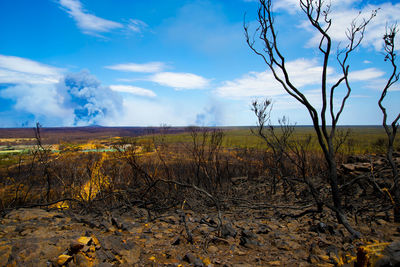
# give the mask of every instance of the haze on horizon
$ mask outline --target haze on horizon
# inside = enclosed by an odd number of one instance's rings
[[[254,125],[256,120],[250,109],[251,100],[268,97],[273,99],[272,123],[284,115],[299,126],[312,124],[307,110],[285,93],[261,59],[250,50],[245,41],[243,30],[244,13],[253,30],[257,25],[255,19],[258,4],[256,0],[242,0],[222,1],[200,0],[185,1],[179,0],[124,1],[120,0],[39,0],[0,1],[0,127],[32,127],[39,121],[43,127],[100,125],[105,126],[157,126],[164,124],[175,126],[197,125],[202,126],[231,126]],[[382,116],[377,105],[380,92],[390,72],[390,67],[382,54],[382,39],[386,26],[395,23],[400,16],[400,3],[393,1],[332,0],[332,15],[333,26],[330,32],[337,44],[345,44],[345,29],[361,10],[359,19],[370,14],[371,10],[379,9],[378,14],[368,26],[362,45],[350,58],[350,79],[353,90],[340,121],[340,125],[380,125]],[[298,0],[275,0],[276,22],[281,49],[287,58],[287,63],[295,82],[317,107],[320,100],[319,86],[321,65],[321,56],[318,52],[317,34],[307,23],[298,5]],[[391,116],[399,109],[400,97],[400,85],[396,84],[391,89],[385,102]],[[334,79],[340,71],[332,67],[329,71],[329,78]]]

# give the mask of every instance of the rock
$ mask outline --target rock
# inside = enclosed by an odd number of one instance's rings
[[[179,245],[181,241],[181,238],[178,236],[176,237],[172,240],[171,245]]]
[[[112,225],[113,225],[118,229],[122,230],[123,231],[128,231],[133,227],[135,226],[128,222],[127,222],[120,218],[112,217],[111,221]]]
[[[187,262],[191,264],[193,264],[193,266],[200,267],[204,266],[203,261],[195,256],[195,255],[189,252],[190,253],[186,253],[182,260]]]
[[[379,267],[388,266],[400,266],[400,241],[398,241],[390,244],[382,251],[383,257],[376,262],[375,266]]]
[[[216,246],[210,245],[208,248],[208,252],[213,253],[213,254],[218,252],[218,248]]]
[[[92,237],[82,236],[83,237],[79,237],[77,240],[77,242],[82,244],[85,245],[90,245],[90,244],[92,241]]]
[[[130,234],[141,234],[143,232],[143,228],[140,226],[136,226],[133,224],[131,224],[127,230]]]
[[[255,246],[260,246],[260,242],[259,244],[257,235],[252,232],[248,230],[243,230],[241,233],[240,242],[239,244],[243,246],[248,248],[252,248]]]
[[[266,225],[261,224],[263,225],[260,225],[256,233],[259,234],[267,234],[273,230],[268,226]]]
[[[350,163],[351,164],[347,163],[349,164],[342,164],[341,166],[347,173],[349,172],[351,172],[355,171],[355,165]]]
[[[275,245],[276,245],[277,248],[281,250],[292,251],[296,250],[300,248],[300,246],[297,242],[281,240],[278,240]]]
[[[348,163],[364,163],[362,162],[366,163],[370,162],[370,158],[369,160],[368,156],[360,155],[351,155],[353,156],[349,156],[347,160]]]
[[[113,235],[109,236],[104,237],[101,243],[102,243],[102,247],[107,250],[111,250],[117,253],[123,249],[130,249],[128,248],[127,248],[121,237]]]
[[[241,234],[244,238],[245,237],[252,239],[256,239],[258,238],[257,235],[252,232],[253,231],[247,230],[242,230]]]
[[[319,222],[319,223],[311,225],[309,229],[310,231],[318,233],[326,233],[328,232],[332,234],[334,233],[334,230],[332,226],[328,226],[324,223],[323,222]]]
[[[376,267],[385,267],[398,266],[396,265],[391,264],[390,259],[390,258],[386,256],[382,256],[381,258],[377,260],[377,262],[373,265]]]
[[[81,267],[90,266],[91,264],[90,260],[83,254],[81,253],[77,253],[79,254],[74,255],[74,262],[76,265]]]
[[[280,261],[278,259],[277,261],[273,261],[267,262],[267,265],[270,266],[281,266],[282,265]]]
[[[366,172],[370,172],[371,168],[371,164],[369,163],[359,163],[361,164],[356,164],[355,166],[355,170],[357,171]]]
[[[3,263],[7,263],[8,260],[10,256],[12,250],[11,246],[7,245],[7,246],[2,245],[1,247],[0,245],[0,261],[3,265]]]
[[[199,225],[199,226],[194,229],[193,228],[192,234],[193,232],[193,235],[199,234],[204,236],[205,235],[209,235],[210,232],[212,232],[212,228],[206,225]]]
[[[66,265],[69,261],[71,261],[73,257],[69,255],[61,255],[57,257],[56,261],[57,265],[62,266],[62,265]]]
[[[90,236],[92,237],[92,241],[94,245],[97,250],[101,248],[101,245],[99,241],[95,236]]]
[[[92,228],[99,228],[101,227],[101,223],[98,221],[92,218],[88,218],[83,217],[79,218],[79,222],[80,222],[87,225]]]
[[[48,212],[42,209],[36,208],[30,208],[32,209],[24,208],[20,208],[22,209],[14,210],[12,211],[5,216],[6,218],[15,220],[20,221],[29,221],[47,218],[47,219],[52,218],[56,216],[61,216],[63,215],[57,212]]]
[[[101,250],[96,251],[96,257],[100,262],[104,262],[108,261],[111,262],[116,261],[116,259],[114,255],[110,252],[106,250],[101,249]]]
[[[120,254],[126,263],[131,266],[134,264],[138,263],[140,259],[141,251],[137,248],[133,248],[135,249],[128,250],[124,250],[120,251]]]
[[[221,228],[221,233],[222,237],[227,238],[229,236],[231,236],[235,238],[237,234],[237,232],[232,226],[230,223],[226,223],[228,224],[223,224]]]
[[[112,232],[116,230],[114,226],[110,223],[108,221],[104,221],[100,223],[99,228],[101,228],[108,232]]]
[[[331,262],[332,263],[338,266],[341,261],[341,259],[339,255],[339,251],[337,247],[333,245],[329,245],[325,250],[327,254],[328,255]]]
[[[72,242],[70,245],[69,250],[69,254],[71,254],[71,255],[76,253],[80,251],[85,245],[79,242]]]

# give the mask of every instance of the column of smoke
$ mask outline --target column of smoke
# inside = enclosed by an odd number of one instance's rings
[[[110,118],[111,117],[117,119],[122,107],[122,97],[117,93],[113,91],[108,87],[104,86],[92,75],[90,75],[88,71],[80,71],[82,72],[68,74],[56,85],[58,96],[62,107],[71,110],[74,116],[74,120],[73,124],[77,126],[84,125],[93,125],[100,124],[105,117]]]

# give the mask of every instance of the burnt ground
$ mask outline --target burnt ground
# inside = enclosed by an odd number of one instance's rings
[[[0,266],[7,266],[344,266],[354,266],[357,254],[362,246],[370,254],[370,262],[374,262],[380,258],[388,261],[380,251],[389,244],[400,241],[400,224],[392,223],[392,209],[384,207],[382,203],[386,203],[384,196],[374,198],[383,200],[371,202],[375,191],[370,181],[372,176],[376,185],[383,188],[389,184],[390,170],[387,169],[384,156],[351,157],[340,169],[341,175],[345,177],[353,200],[350,204],[353,212],[348,215],[349,222],[363,235],[360,239],[353,239],[342,225],[337,224],[334,216],[331,211],[325,209],[323,213],[312,213],[296,218],[294,216],[313,205],[290,201],[280,203],[272,198],[258,204],[245,198],[247,193],[257,191],[262,181],[241,178],[235,179],[233,200],[222,208],[222,226],[219,230],[217,212],[213,206],[203,209],[194,206],[189,199],[179,207],[172,208],[159,214],[150,213],[145,209],[134,207],[119,207],[110,211],[85,213],[69,210],[64,210],[29,208],[13,210],[0,218]],[[381,264],[376,266],[396,266],[396,263],[390,265]],[[395,252],[399,255],[400,245]]]
[[[40,128],[42,140],[46,144],[58,144],[61,142],[86,142],[89,140],[107,138],[119,136],[120,137],[132,137],[156,133],[154,134],[160,133],[164,129],[161,127],[113,127],[91,126],[85,127],[52,127]],[[15,139],[22,138],[31,138],[35,137],[34,128],[0,128],[0,138],[11,138]],[[181,133],[185,131],[185,127],[168,127],[168,133]],[[25,140],[23,144],[36,144],[36,140],[32,139],[30,142]]]
[[[122,213],[117,212],[95,216],[89,215],[83,216],[66,212],[50,211],[39,209],[20,209],[10,213],[1,220],[0,233],[0,262],[2,266],[110,266],[114,265],[129,266],[190,266],[328,266],[341,265],[354,259],[357,248],[363,245],[400,241],[399,225],[379,219],[369,225],[361,222],[354,224],[363,234],[363,238],[356,240],[350,238],[343,227],[332,223],[333,219],[328,216],[307,216],[297,219],[277,219],[272,212],[249,212],[237,210],[232,212],[226,212],[220,237],[215,228],[216,216],[212,214],[201,214],[184,209],[186,224],[194,241],[190,243],[181,215],[173,211],[165,214],[149,222],[145,210],[137,209]]]

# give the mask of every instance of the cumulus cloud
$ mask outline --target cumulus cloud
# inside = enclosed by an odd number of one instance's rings
[[[364,5],[360,9],[355,5],[361,1],[347,0],[340,1],[332,1],[331,12],[329,16],[332,20],[332,25],[328,32],[334,41],[343,43],[345,45],[348,41],[346,34],[346,29],[348,29],[354,19],[358,25],[363,19],[367,19],[370,17],[372,10],[378,10],[377,14],[367,26],[363,40],[361,45],[365,47],[373,46],[375,50],[380,51],[383,45],[383,40],[382,38],[385,32],[386,25],[391,25],[395,24],[400,16],[400,3],[393,4],[389,2],[386,2],[375,5],[370,4]],[[304,20],[299,27],[304,28],[313,33],[312,38],[308,41],[308,46],[318,46],[321,36],[319,32],[312,27],[308,21]],[[397,49],[400,49],[400,41],[397,39]],[[283,3],[279,2],[279,4],[282,4],[282,8],[285,8]],[[294,9],[287,9],[290,13]],[[286,0],[292,2],[294,1]]]
[[[382,39],[386,25],[391,25],[396,24],[400,15],[400,3],[396,3],[396,1],[374,1],[379,4],[369,4],[368,1],[354,0],[336,0],[334,1],[324,1],[324,8],[327,4],[331,5],[329,17],[332,21],[332,25],[328,32],[333,40],[345,44],[349,41],[346,36],[346,31],[354,19],[359,23],[365,18],[369,18],[373,10],[378,10],[377,16],[368,24],[363,41],[362,41],[361,45],[365,47],[373,46],[376,51],[382,50],[383,41]],[[307,45],[313,47],[318,46],[321,38],[321,34],[316,29],[311,26],[309,21],[305,17],[299,5],[299,0],[281,0],[273,2],[273,9],[278,11],[283,10],[287,12],[291,15],[298,15],[300,20],[303,21],[297,26],[301,29],[306,29],[312,33],[312,36]],[[400,49],[400,41],[397,37],[397,49]],[[247,0],[251,2],[253,0]]]
[[[176,90],[195,89],[204,89],[209,85],[210,81],[203,77],[190,73],[163,72],[159,72],[149,77],[150,81],[157,83],[161,85],[175,88]]]
[[[151,73],[158,72],[162,71],[165,67],[165,63],[161,62],[150,62],[141,64],[135,63],[127,63],[105,66],[105,68],[119,71],[134,72]]]
[[[114,29],[123,28],[124,26],[120,23],[109,20],[104,19],[96,16],[87,12],[82,6],[81,2],[78,0],[60,0],[59,2],[61,6],[65,8],[66,12],[76,21],[77,25],[84,33],[89,34],[95,34],[99,33],[108,32]]]
[[[16,113],[13,117],[16,116],[22,120],[27,120],[27,116],[32,119],[54,125],[61,124],[69,125],[73,119],[69,111],[59,106],[57,99],[57,94],[54,86],[62,76],[63,69],[58,68],[40,63],[29,59],[12,56],[0,55],[0,97],[13,100],[14,104],[12,111]],[[21,122],[14,122],[16,126],[21,126]],[[21,113],[26,115],[21,117]]]
[[[19,113],[23,112],[33,115],[34,119],[31,123],[33,125],[35,121],[39,121],[44,125],[73,125],[74,117],[72,109],[61,106],[57,95],[57,91],[53,85],[49,85],[21,84],[11,86],[1,91],[0,92],[0,96],[3,98],[11,99],[15,101],[15,106],[12,108]]]
[[[56,85],[59,101],[62,107],[68,109],[72,109],[74,116],[74,125],[83,125],[100,124],[104,118],[114,118],[118,115],[122,105],[122,97],[117,93],[113,91],[108,87],[104,86],[93,76],[86,71],[81,71],[83,72],[68,74]]]
[[[156,95],[153,91],[146,89],[134,86],[126,85],[110,85],[110,89],[114,91],[126,93],[129,93],[135,95],[149,97],[156,97]]]
[[[239,78],[230,81],[226,81],[220,86],[215,89],[215,93],[219,96],[225,98],[236,99],[256,97],[271,97],[285,95],[286,93],[282,87],[281,84],[276,81],[271,71],[269,70],[264,72],[250,72]],[[319,85],[321,81],[322,66],[315,59],[299,59],[286,62],[286,66],[292,82],[298,89],[308,89]],[[383,76],[384,72],[375,68],[362,69],[364,70],[353,71],[349,73],[349,82],[372,81]],[[328,68],[328,83],[335,83],[340,75],[331,68]],[[312,95],[316,95],[320,91],[307,91]],[[281,73],[277,73],[282,77],[283,77]]]
[[[0,55],[0,83],[17,84],[23,83],[24,84],[52,84],[57,82],[62,75],[63,70],[62,69],[50,66],[28,59],[14,56]]]
[[[273,96],[285,94],[285,92],[281,85],[276,81],[271,71],[266,71],[264,72],[250,72],[235,80],[223,82],[222,86],[216,88],[215,93],[222,97],[237,99],[244,97],[250,97]],[[298,59],[286,63],[287,69],[290,74],[291,79],[294,85],[300,88],[304,86],[316,84],[320,81],[322,67],[318,65],[317,60],[303,59]],[[333,70],[329,68],[327,73],[333,75]]]

